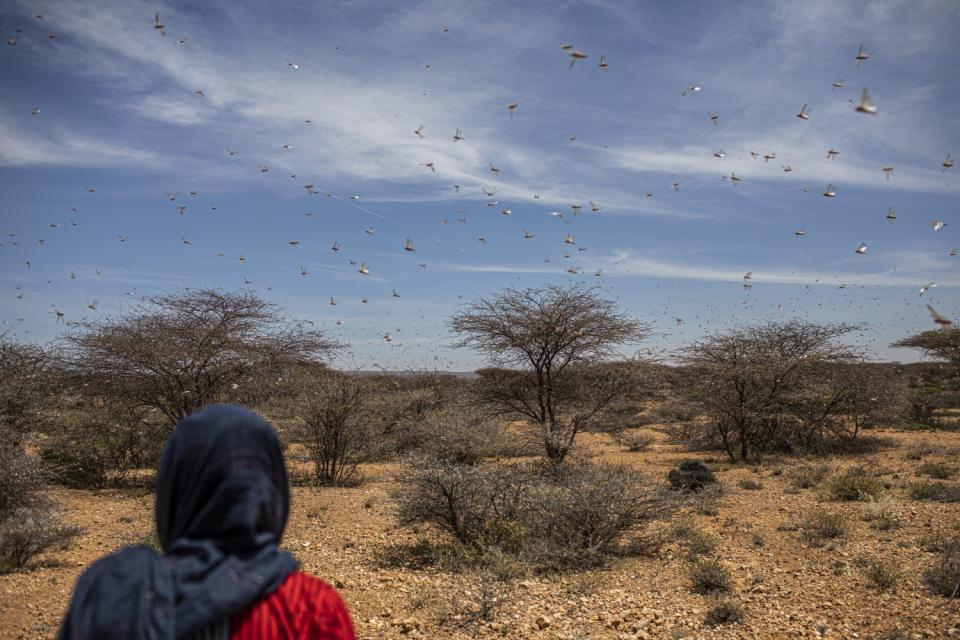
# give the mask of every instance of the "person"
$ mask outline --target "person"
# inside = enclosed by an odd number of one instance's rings
[[[146,546],[127,547],[94,563],[78,580],[58,637],[64,640],[142,639],[147,640],[250,640],[306,638],[326,640],[356,640],[347,607],[334,589],[320,580],[297,571],[297,563],[290,554],[278,548],[288,517],[290,496],[287,474],[280,443],[273,427],[260,416],[241,406],[218,404],[197,411],[180,422],[164,448],[157,476],[156,499],[156,531],[164,552],[162,556]]]

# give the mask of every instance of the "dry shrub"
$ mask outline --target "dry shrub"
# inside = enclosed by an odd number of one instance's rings
[[[819,510],[809,513],[801,525],[801,538],[814,546],[821,546],[825,540],[838,538],[844,535],[846,531],[846,519],[842,514]]]
[[[510,454],[515,447],[502,421],[479,413],[464,403],[459,402],[427,413],[413,430],[416,442],[415,449],[417,453],[438,461],[459,464],[476,464],[486,458]]]
[[[40,451],[40,457],[52,481],[67,487],[81,489],[98,489],[110,484],[120,484],[130,480],[132,470],[156,467],[164,442],[172,427],[155,413],[142,408],[130,408],[125,405],[94,398],[82,398],[74,401],[63,400],[58,408],[58,420],[47,427],[47,437]]]
[[[891,590],[895,587],[899,578],[899,574],[895,567],[880,560],[873,560],[868,563],[864,569],[864,574],[868,581],[869,586],[879,591],[883,592]]]
[[[953,503],[960,502],[960,485],[955,485],[942,482],[925,481],[913,484],[909,488],[910,497],[916,500],[931,501],[947,503]]]
[[[626,533],[661,515],[668,503],[659,489],[629,468],[602,464],[573,464],[560,468],[537,465],[457,465],[446,463],[429,463],[401,477],[401,486],[395,495],[399,503],[398,516],[402,525],[428,524],[451,536],[469,555],[480,558],[494,551],[518,557],[540,569],[561,569],[599,565],[614,551]]]
[[[508,551],[519,551],[525,531],[521,522],[522,501],[528,493],[527,485],[535,477],[523,467],[487,465],[459,465],[439,462],[423,465],[400,477],[401,485],[395,495],[398,502],[398,517],[401,524],[407,526],[428,524],[451,536],[459,544],[480,554],[493,547]]]
[[[626,431],[621,431],[613,435],[615,442],[621,446],[625,447],[629,452],[641,452],[646,450],[652,444],[657,440],[652,434],[646,432]]]
[[[928,462],[921,465],[917,468],[917,474],[922,475],[941,480],[948,480],[954,477],[957,471],[956,467],[941,463]]]
[[[671,470],[668,474],[667,478],[673,488],[684,491],[698,491],[711,484],[715,484],[717,481],[711,470],[702,462],[695,460],[687,460],[680,463],[678,467]]]
[[[63,524],[56,513],[51,510],[28,509],[17,513],[0,525],[0,574],[24,569],[32,559],[41,553],[53,547],[64,548],[81,532],[79,528]]]
[[[42,471],[34,459],[25,452],[21,436],[10,431],[0,430],[0,522],[6,521],[21,509],[34,506],[37,501],[37,493],[43,488],[44,478]]]
[[[875,477],[866,467],[851,467],[842,473],[831,478],[826,487],[827,493],[831,499],[842,501],[855,501],[860,500],[864,501],[878,498],[884,489],[882,482]]]
[[[743,479],[738,482],[738,486],[742,489],[749,490],[759,490],[763,488],[762,483],[758,481],[753,479],[747,478],[748,479]]]
[[[816,466],[804,464],[795,467],[790,470],[789,475],[792,487],[796,489],[805,489],[815,487],[826,477],[830,470],[829,466],[823,465]]]
[[[710,559],[703,559],[694,563],[690,569],[691,587],[694,592],[704,595],[727,593],[733,589],[733,581],[729,572],[723,564],[716,560]]]
[[[744,617],[743,609],[741,605],[733,600],[726,598],[718,601],[707,613],[704,620],[706,626],[714,627],[729,624],[733,624],[741,622]]]
[[[721,484],[713,484],[707,486],[699,491],[694,492],[690,497],[691,502],[695,510],[701,515],[714,516],[718,515],[721,499],[725,492]]]
[[[899,519],[896,514],[893,501],[890,497],[885,495],[877,499],[870,499],[864,507],[862,519],[870,523],[871,528],[883,531],[895,529],[900,525]]]
[[[936,453],[939,449],[938,447],[927,441],[921,441],[909,448],[904,457],[909,460],[919,460],[928,455]]]
[[[37,555],[52,547],[65,545],[79,533],[78,529],[61,524],[53,504],[41,494],[44,484],[44,476],[36,461],[25,452],[21,436],[10,431],[0,431],[0,574],[22,569]]]
[[[700,530],[694,530],[687,535],[683,540],[683,544],[687,552],[688,557],[692,560],[711,554],[716,550],[718,543],[716,536]]]
[[[928,588],[932,593],[952,598],[960,594],[960,537],[942,541],[940,555],[923,574],[923,579]]]
[[[664,402],[647,414],[648,419],[654,423],[670,424],[683,423],[688,423],[696,420],[698,416],[697,407],[681,398],[672,398]]]
[[[49,393],[54,386],[53,360],[51,351],[43,347],[31,344],[19,343],[11,339],[6,332],[0,332],[0,426],[17,433],[28,433],[42,426],[45,416],[44,411],[48,406]]]
[[[316,484],[340,486],[359,483],[358,465],[369,458],[374,445],[375,423],[378,417],[370,408],[371,390],[363,379],[342,375],[332,375],[325,378],[317,391],[303,399],[303,406],[300,421],[290,429],[291,437],[305,447],[313,464]]]
[[[513,588],[510,582],[499,578],[497,574],[486,568],[480,568],[465,585],[449,592],[447,601],[439,613],[439,624],[457,627],[469,627],[482,623],[488,623],[495,620],[502,607],[510,598]]]
[[[754,460],[769,453],[823,453],[842,441],[855,442],[861,429],[874,425],[887,414],[892,381],[888,370],[868,365],[859,349],[841,343],[842,339],[861,327],[842,323],[818,324],[794,320],[781,323],[770,322],[708,334],[696,342],[681,348],[679,356],[691,381],[681,389],[705,420],[692,425],[694,442],[713,441],[723,448],[732,462]]]

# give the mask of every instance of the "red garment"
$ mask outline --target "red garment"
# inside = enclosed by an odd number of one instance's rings
[[[331,586],[316,578],[297,571],[290,574],[275,592],[251,605],[231,618],[231,640],[292,640],[305,639],[328,640],[355,640],[356,638],[347,608],[340,596]]]

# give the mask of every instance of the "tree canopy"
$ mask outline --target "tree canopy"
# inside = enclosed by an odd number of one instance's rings
[[[82,323],[67,336],[66,361],[72,373],[88,386],[93,385],[98,392],[129,405],[154,408],[174,423],[206,404],[220,400],[252,379],[281,374],[287,368],[298,363],[319,361],[337,348],[337,344],[320,332],[283,317],[275,306],[246,291],[233,293],[210,289],[196,290],[188,289],[178,293],[150,297],[120,316]]]
[[[601,415],[604,408],[629,389],[636,380],[629,366],[598,366],[617,354],[616,347],[641,341],[649,331],[646,325],[619,312],[614,302],[598,297],[596,289],[576,285],[568,287],[553,286],[523,290],[507,289],[497,295],[476,301],[450,319],[450,327],[461,337],[456,346],[474,348],[487,356],[492,368],[482,371],[477,390],[481,401],[503,413],[521,416],[536,425],[548,458],[555,462],[562,462],[574,442],[576,434]]]

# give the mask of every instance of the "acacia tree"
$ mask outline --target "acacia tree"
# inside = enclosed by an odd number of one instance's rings
[[[938,421],[935,415],[937,409],[946,406],[955,406],[958,401],[958,374],[960,374],[960,328],[945,328],[926,331],[902,339],[893,343],[892,347],[917,349],[926,356],[940,363],[910,382],[904,393],[910,419],[918,423],[936,427]]]
[[[320,332],[283,318],[275,306],[248,292],[229,293],[217,290],[186,290],[181,293],[151,297],[118,317],[83,323],[67,337],[65,360],[70,370],[90,391],[131,407],[146,407],[159,411],[171,425],[205,405],[228,397],[231,392],[253,378],[278,377],[287,368],[327,356],[337,345]]]
[[[616,354],[616,346],[641,340],[649,332],[645,325],[618,312],[615,303],[599,297],[595,289],[576,285],[569,287],[552,286],[522,290],[509,289],[474,303],[450,319],[450,328],[461,337],[456,346],[474,348],[486,356],[493,367],[482,371],[475,389],[481,401],[502,415],[519,416],[534,425],[548,459],[555,463],[561,463],[573,445],[577,434],[600,418],[605,407],[636,384],[630,365],[600,365]]]
[[[926,331],[902,339],[893,343],[892,347],[917,349],[933,359],[948,363],[955,369],[960,368],[960,328],[945,328]]]
[[[875,385],[865,383],[860,376],[843,375],[844,368],[866,366],[861,353],[837,340],[861,327],[848,324],[817,324],[795,320],[784,323],[769,323],[716,333],[680,350],[679,360],[689,367],[692,381],[685,390],[732,461],[751,459],[766,451],[814,448],[829,435],[841,435],[852,421],[862,425],[868,421],[864,414],[866,400],[878,391]]]

